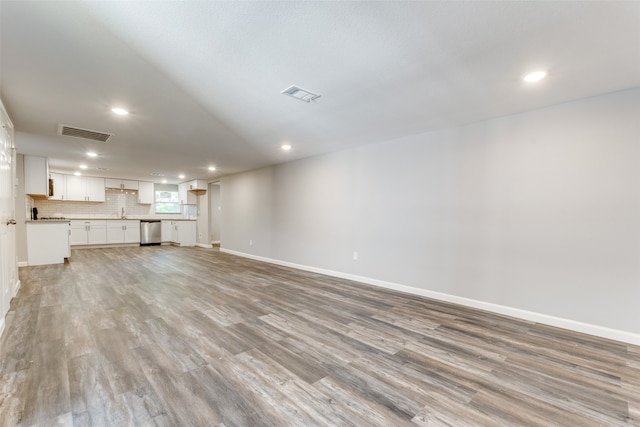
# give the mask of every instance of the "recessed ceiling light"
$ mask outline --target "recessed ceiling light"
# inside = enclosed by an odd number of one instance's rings
[[[77,171],[73,173],[75,174],[73,175],[77,176],[81,176],[81,173]]]
[[[289,96],[302,101],[309,103],[310,101],[314,101],[322,95],[314,93],[302,88],[293,85],[280,92],[284,95]]]
[[[127,115],[130,113],[126,110],[121,108],[115,107],[117,108],[112,108],[112,112],[118,115]]]
[[[215,166],[209,166],[208,169],[210,171],[214,171],[216,170]]]
[[[80,167],[78,168],[82,169],[86,169],[89,167],[86,165],[82,164],[78,166]]]
[[[164,177],[165,175],[164,173],[154,172],[152,172],[151,175],[153,176],[160,177]]]
[[[281,149],[285,151],[289,151],[292,148],[291,145],[287,144],[283,144],[281,147]]]
[[[161,183],[162,182],[164,184],[168,183],[167,182],[167,180],[166,179],[162,179]]]
[[[526,82],[536,82],[546,77],[547,73],[544,71],[536,71],[526,75],[523,79]]]
[[[181,174],[177,177],[180,179],[184,179],[185,177],[185,175],[183,174]]]
[[[88,152],[85,154],[89,157],[97,157],[98,155],[97,153],[93,152]]]

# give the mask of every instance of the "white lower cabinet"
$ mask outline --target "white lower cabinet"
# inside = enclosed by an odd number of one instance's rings
[[[195,246],[196,242],[196,222],[189,220],[180,221],[162,220],[162,242],[170,242],[179,246]]]
[[[118,243],[140,243],[140,221],[136,220],[107,220],[107,243],[111,244]]]
[[[90,245],[107,244],[107,233],[106,220],[70,220],[70,245]]]
[[[161,241],[164,242],[172,242],[173,221],[169,220],[162,220],[161,223]]]

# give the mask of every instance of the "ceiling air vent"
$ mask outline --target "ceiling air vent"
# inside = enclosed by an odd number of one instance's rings
[[[283,94],[294,98],[308,103],[320,97],[321,95],[314,93],[296,86],[291,86],[281,92]]]
[[[60,124],[58,127],[58,135],[68,136],[86,139],[102,142],[107,142],[113,134],[112,134],[74,127],[69,126]]]

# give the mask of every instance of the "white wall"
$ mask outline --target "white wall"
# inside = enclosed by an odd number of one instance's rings
[[[197,204],[198,210],[196,223],[197,235],[197,244],[210,247],[211,243],[209,235],[209,191],[197,195]]]
[[[272,252],[271,245],[273,204],[275,193],[273,186],[273,168],[267,168],[243,174],[235,175],[222,181],[220,191],[221,209],[221,218],[220,241],[222,247],[266,257],[271,256]]]
[[[220,216],[221,212],[220,199],[220,183],[210,183],[208,193],[210,194],[209,201],[209,223],[210,243],[220,243]]]
[[[640,88],[601,96],[457,128],[423,134],[311,158],[224,178],[221,189],[221,219],[222,249],[360,276],[435,292],[640,335],[640,98]],[[360,259],[352,261],[352,251],[357,251]]]

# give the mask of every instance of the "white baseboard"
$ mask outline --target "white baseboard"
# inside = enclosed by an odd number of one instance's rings
[[[5,327],[5,319],[3,315],[1,319],[0,317],[0,337],[1,337],[4,331]]]
[[[211,244],[207,245],[207,244],[196,243],[196,245],[194,246],[198,247],[210,249],[212,248]]]
[[[212,241],[211,244],[220,244],[220,241],[218,240],[214,241]]]
[[[24,261],[20,262],[17,263],[18,268],[22,267],[26,267],[28,266],[28,262]]]
[[[539,313],[463,297],[427,290],[361,276],[277,260],[221,248],[221,252],[279,265],[340,278],[425,297],[441,301],[462,305],[516,318],[596,336],[640,346],[640,334],[619,330]]]
[[[21,281],[18,279],[14,287],[12,298],[16,296],[19,290],[21,285]]]

